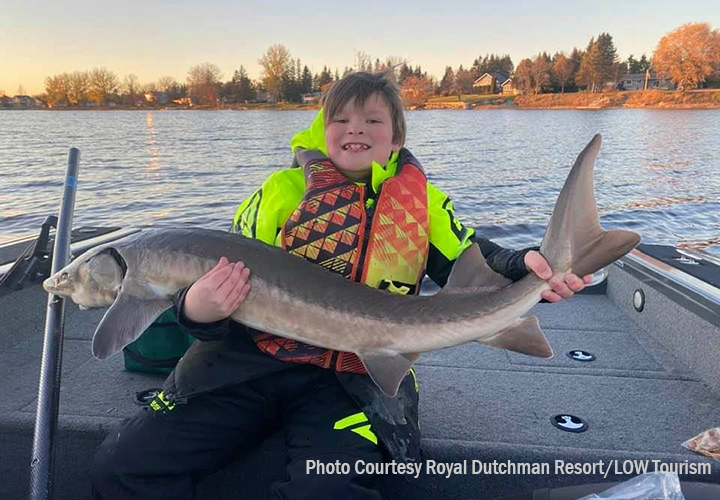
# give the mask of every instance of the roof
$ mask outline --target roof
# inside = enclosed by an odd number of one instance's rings
[[[623,79],[636,79],[641,78],[645,79],[646,73],[642,72],[644,73],[629,73],[622,76]],[[658,75],[654,72],[650,72],[650,79],[658,79]]]
[[[494,78],[495,78],[495,80],[500,82],[504,82],[508,79],[508,75],[498,72],[486,72],[476,79],[474,83],[476,83],[482,79],[486,76],[490,76]]]

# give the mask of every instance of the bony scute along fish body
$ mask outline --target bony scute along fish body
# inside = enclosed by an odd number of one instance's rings
[[[223,255],[231,262],[242,261],[251,271],[251,293],[230,318],[250,327],[320,347],[358,354],[374,382],[387,394],[395,396],[398,386],[420,353],[474,341],[538,357],[552,357],[552,350],[535,316],[521,317],[541,300],[541,293],[550,286],[532,273],[514,283],[489,269],[476,244],[470,247],[457,259],[445,289],[432,296],[398,296],[351,281],[264,242],[221,231],[203,229],[161,229],[144,231],[98,247],[86,253],[44,282],[47,292],[69,297],[82,307],[110,307],[98,326],[93,339],[93,354],[103,360],[133,341],[170,305],[173,294],[208,272]],[[621,230],[605,231],[600,227],[593,186],[593,169],[602,139],[597,134],[579,155],[558,198],[540,249],[556,275],[571,271],[580,276],[596,272],[632,250],[641,241],[638,234]]]

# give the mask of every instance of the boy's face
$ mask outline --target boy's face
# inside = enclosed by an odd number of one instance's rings
[[[400,146],[393,143],[393,125],[389,107],[382,96],[376,93],[369,97],[362,108],[355,105],[355,99],[351,99],[340,112],[327,123],[325,129],[325,135],[328,155],[340,172],[352,180],[366,180],[371,171],[373,161],[383,165],[387,162],[392,152],[400,150]]]

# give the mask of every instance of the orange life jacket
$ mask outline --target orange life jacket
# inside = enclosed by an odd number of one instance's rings
[[[303,199],[282,228],[281,241],[286,250],[350,279],[378,288],[392,288],[407,293],[415,293],[424,274],[428,254],[429,242],[428,234],[427,179],[421,166],[408,150],[404,149],[400,152],[396,174],[381,184],[375,203],[366,203],[366,186],[358,185],[344,177],[329,160],[315,161],[305,165],[306,190]],[[266,333],[256,332],[253,338],[261,351],[287,362],[312,364],[342,372],[367,373],[361,361],[355,354],[318,347]]]

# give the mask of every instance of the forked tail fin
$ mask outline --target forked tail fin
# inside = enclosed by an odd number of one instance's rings
[[[637,233],[621,230],[604,231],[600,225],[594,193],[593,176],[594,163],[601,145],[601,136],[597,134],[579,155],[569,174],[555,205],[551,219],[541,245],[540,251],[556,273],[570,270],[580,277],[592,273],[608,265],[629,252],[639,243],[640,237]]]

